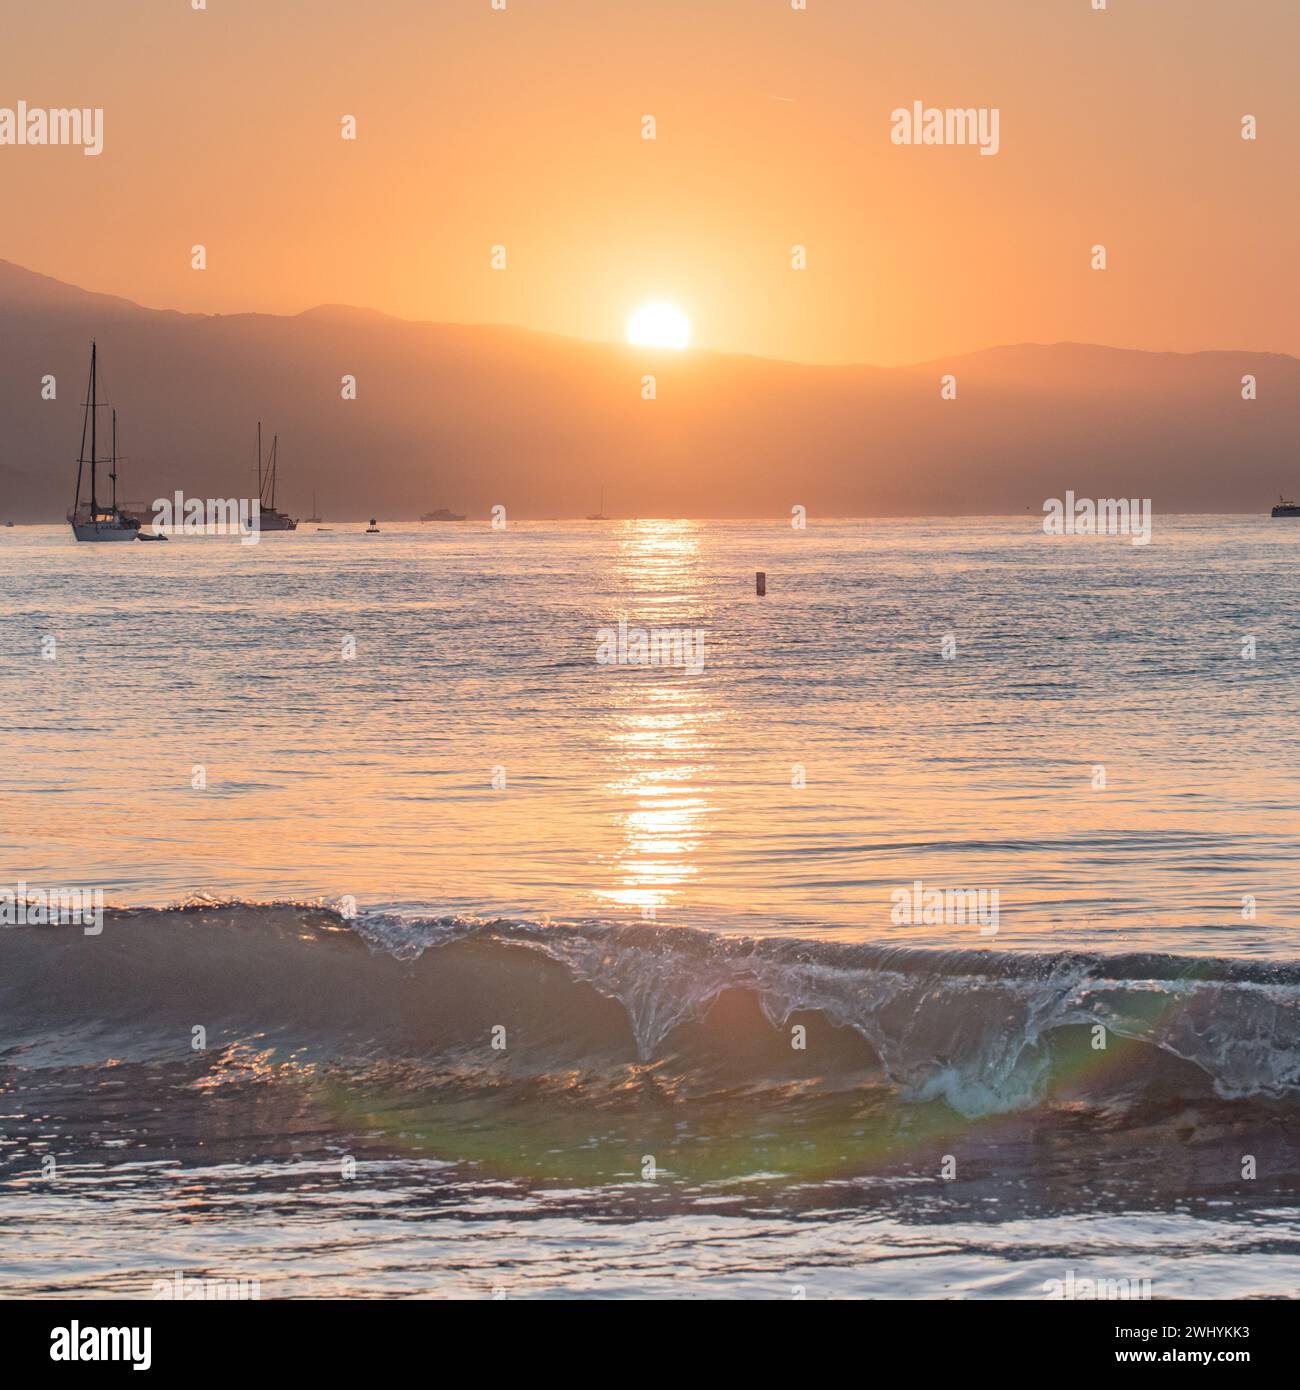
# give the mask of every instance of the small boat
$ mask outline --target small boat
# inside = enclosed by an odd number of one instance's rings
[[[455,513],[446,508],[440,508],[423,514],[420,518],[420,522],[460,522],[466,519],[464,515]]]
[[[305,519],[306,523],[315,524],[322,522],[323,518],[318,514],[317,507],[315,490],[313,490],[313,500],[312,511],[314,513]]]
[[[261,421],[258,425],[258,464],[259,510],[258,531],[296,531],[298,521],[275,508],[275,495],[277,476],[278,433],[273,438],[273,445],[266,463],[265,473],[263,473],[261,433]]]
[[[15,524],[11,521],[6,521],[4,524],[5,528],[13,528]]]
[[[1273,518],[1295,518],[1300,517],[1300,503],[1286,500],[1280,494],[1278,504],[1274,505],[1270,513]]]
[[[371,518],[369,525],[366,529],[365,534],[379,534],[380,531],[375,518]]]
[[[602,484],[600,495],[600,506],[597,514],[590,514],[585,518],[590,521],[605,521],[610,519],[604,513],[603,509],[604,505],[604,488]]]
[[[107,506],[100,503],[98,495],[97,456],[97,347],[92,339],[89,388],[83,421],[83,432],[73,510],[66,515],[77,541],[105,542],[135,540],[140,530],[139,519],[129,516],[118,507],[116,491],[117,478],[116,411],[113,411],[112,453],[110,460],[111,500]],[[84,469],[88,462],[89,466],[90,497],[87,509],[83,509],[81,503],[81,486]],[[89,427],[90,445],[89,459],[86,454],[87,427]]]

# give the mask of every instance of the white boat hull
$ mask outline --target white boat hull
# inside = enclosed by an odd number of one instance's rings
[[[88,521],[71,523],[76,541],[108,542],[121,541],[134,541],[138,535],[138,527],[127,527],[116,521]]]

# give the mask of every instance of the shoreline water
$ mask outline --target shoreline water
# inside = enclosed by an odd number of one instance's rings
[[[777,1296],[805,1281],[812,1297],[1054,1297],[1062,1279],[1150,1279],[1152,1298],[1290,1295],[1300,1277],[1298,1078],[1245,1092],[1246,1068],[1294,1055],[1300,966],[1149,957],[1067,960],[726,938],[668,928],[344,918],[321,907],[194,904],[182,911],[111,912],[93,941],[71,928],[23,926],[0,934],[0,1076],[10,1117],[0,1179],[10,1196],[0,1288],[28,1296],[147,1296],[173,1269],[257,1282],[261,1298],[411,1294],[423,1296]]]

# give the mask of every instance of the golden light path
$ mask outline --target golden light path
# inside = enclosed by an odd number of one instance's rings
[[[707,749],[710,699],[704,678],[673,667],[649,667],[617,672],[611,739],[617,751],[619,772],[605,787],[610,795],[620,799],[623,843],[615,858],[616,886],[596,893],[602,900],[652,919],[681,899],[684,886],[699,870],[694,860],[710,805],[700,780]],[[621,534],[615,568],[617,583],[629,593],[628,620],[646,626],[693,626],[699,619],[701,527],[686,521],[639,522]]]

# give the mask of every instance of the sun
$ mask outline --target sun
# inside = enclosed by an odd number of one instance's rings
[[[685,349],[689,343],[691,332],[690,322],[682,311],[673,305],[665,303],[652,303],[639,308],[632,316],[627,329],[628,342],[634,346]]]

